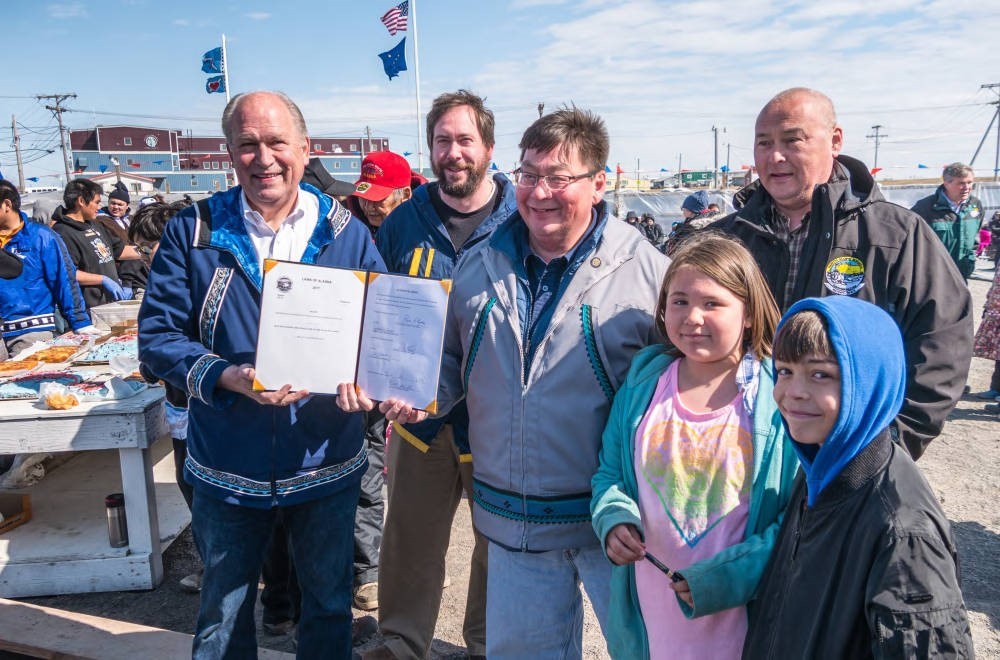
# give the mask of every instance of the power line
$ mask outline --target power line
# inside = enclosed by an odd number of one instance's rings
[[[66,182],[70,182],[70,172],[69,163],[65,138],[65,132],[62,120],[62,113],[68,110],[61,105],[62,102],[71,98],[76,98],[76,93],[68,93],[66,94],[36,95],[36,98],[40,100],[45,99],[50,99],[54,100],[54,106],[45,105],[44,107],[53,112],[57,120],[62,151],[63,162],[66,176]]]

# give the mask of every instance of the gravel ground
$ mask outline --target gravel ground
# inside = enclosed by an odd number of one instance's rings
[[[966,395],[959,403],[940,437],[933,442],[919,463],[952,522],[961,557],[964,594],[969,611],[978,658],[1000,659],[1000,536],[1000,507],[996,506],[1000,488],[1000,416],[984,413],[984,402]],[[185,531],[164,555],[165,580],[159,588],[146,592],[120,592],[23,599],[32,603],[189,633],[193,633],[199,598],[181,591],[177,581],[200,566],[189,531]],[[448,556],[448,570],[452,585],[445,592],[431,655],[434,659],[464,657],[461,631],[468,566],[472,537],[468,508],[462,506],[453,526],[452,541]],[[584,634],[585,658],[607,658],[600,631],[588,604]],[[981,268],[970,282],[977,322],[993,273],[986,261],[980,261]],[[972,393],[987,389],[993,363],[976,358],[968,380]],[[269,637],[259,633],[259,645],[278,650],[293,651],[291,636]],[[545,597],[542,593],[525,597]],[[356,617],[366,613],[355,611]]]

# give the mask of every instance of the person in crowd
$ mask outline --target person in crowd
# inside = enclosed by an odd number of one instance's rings
[[[362,161],[361,174],[355,185],[351,201],[355,215],[364,221],[371,229],[374,235],[392,210],[412,197],[412,173],[409,164],[403,156],[389,151],[370,152]]]
[[[673,254],[686,239],[708,226],[721,217],[719,212],[710,210],[708,194],[704,191],[698,191],[687,196],[682,204],[681,209],[684,220],[682,224],[674,229],[668,241],[666,249],[667,254]]]
[[[607,636],[609,651],[616,658],[740,658],[746,630],[746,603],[750,600],[769,557],[782,512],[789,499],[798,465],[772,397],[773,370],[768,356],[779,313],[766,283],[749,252],[732,239],[710,234],[690,239],[675,254],[661,286],[655,317],[666,343],[649,346],[636,353],[623,386],[617,391],[603,439],[600,466],[592,481],[593,527],[614,566]],[[674,580],[646,558],[646,552],[684,577]]]
[[[779,93],[765,105],[756,119],[754,155],[759,179],[734,195],[736,212],[712,225],[739,238],[756,258],[782,311],[803,297],[846,295],[870,301],[889,312],[902,330],[908,363],[906,399],[889,432],[917,459],[939,431],[962,393],[972,358],[972,300],[959,272],[929,225],[913,212],[885,201],[866,164],[842,154],[843,133],[830,98],[808,88],[792,88]]]
[[[641,217],[641,226],[648,239],[654,246],[659,247],[664,238],[663,230],[655,220],[651,214],[645,213]]]
[[[598,466],[601,436],[616,389],[621,386],[634,352],[658,340],[652,312],[668,260],[639,234],[611,217],[604,197],[609,139],[603,120],[591,112],[572,107],[536,119],[520,139],[521,166],[515,173],[517,210],[479,248],[467,252],[455,273],[448,318],[438,400],[443,414],[459,399],[467,402],[474,475],[473,524],[489,541],[486,656],[493,659],[540,657],[581,658],[583,605],[580,587],[582,581],[602,628],[607,620],[611,567],[592,529],[590,510],[590,481]],[[388,400],[379,407],[391,419],[414,421],[427,416],[404,401]],[[337,402],[349,410],[373,406],[363,393],[342,385]],[[388,219],[383,231],[396,219],[399,210]]]
[[[980,228],[984,219],[983,206],[979,199],[971,194],[975,184],[974,170],[960,161],[945,166],[942,175],[943,182],[933,194],[917,201],[911,210],[924,219],[941,241],[966,281],[975,270]]]
[[[348,210],[315,188],[301,183],[310,145],[303,115],[292,100],[278,92],[252,92],[234,96],[222,113],[222,127],[240,185],[184,209],[167,225],[153,263],[139,318],[139,357],[151,373],[188,394],[187,454],[184,477],[193,486],[192,529],[204,566],[199,614],[193,644],[194,658],[254,657],[257,651],[253,612],[262,559],[277,517],[286,525],[302,590],[297,654],[300,658],[349,657],[351,650],[351,572],[354,520],[360,482],[367,467],[363,415],[343,414],[329,396],[313,395],[287,384],[277,391],[258,392],[253,389],[255,355],[269,347],[256,345],[264,258],[384,272],[384,266],[365,228]]]
[[[139,253],[96,220],[101,200],[102,189],[100,185],[88,179],[78,178],[72,180],[66,185],[63,196],[64,206],[60,206],[53,214],[54,221],[53,230],[61,237],[76,268],[76,277],[88,309],[115,301],[132,298],[133,291],[121,283],[114,261],[124,259],[139,259]]]
[[[892,441],[890,429],[905,399],[907,363],[897,321],[872,303],[846,296],[802,299],[791,307],[780,322],[774,345],[775,386],[773,394],[803,467],[750,611],[744,658],[973,658],[974,654],[969,623],[959,584],[958,558],[950,524],[934,492],[905,450]]]
[[[975,335],[973,348],[974,356],[994,361],[989,390],[975,394],[979,398],[993,401],[997,403],[987,407],[987,411],[1000,413],[1000,388],[1000,269],[995,269],[993,281],[986,298],[982,314],[982,320]]]
[[[176,481],[190,512],[193,502],[193,488],[184,478],[184,464],[187,456],[186,443],[188,420],[186,391],[178,388],[149,374],[144,366],[140,364],[140,370],[149,381],[163,384],[166,396],[165,413],[172,441]],[[141,254],[146,277],[168,221],[186,206],[183,202],[163,203],[151,198],[150,203],[142,203],[129,224],[127,238]],[[181,590],[191,593],[200,593],[203,570],[182,577],[179,583]]]
[[[108,195],[108,205],[100,210],[95,220],[102,225],[113,235],[115,239],[129,245],[128,232],[132,218],[130,212],[130,196],[126,186],[119,181]],[[142,259],[128,259],[121,258],[114,260],[119,279],[124,288],[131,288],[134,292],[140,289],[145,289],[148,272],[148,263]]]
[[[343,204],[349,203],[349,197],[353,192],[354,188],[350,183],[334,178],[323,164],[321,159],[317,157],[311,157],[305,169],[302,181],[309,184]]]
[[[130,195],[126,185],[118,181],[108,196],[107,206],[101,208],[98,213],[98,220],[107,226],[112,226],[126,233],[131,220]]]
[[[708,204],[707,209],[709,213],[717,214],[721,214],[722,211],[720,207],[717,203],[712,202]]]
[[[446,582],[445,561],[453,519],[464,493],[472,506],[474,465],[469,452],[469,416],[463,402],[441,418],[408,424],[406,418],[393,425],[388,450],[388,512],[385,524],[379,574],[379,623],[385,642],[362,656],[366,659],[393,658],[424,658],[430,648],[441,602],[442,585]],[[480,96],[466,90],[441,94],[434,101],[426,120],[432,168],[438,180],[420,187],[388,215],[376,234],[376,243],[390,271],[431,278],[451,278],[459,257],[488,242],[496,227],[515,210],[514,187],[503,174],[488,175],[494,144],[495,118]],[[462,634],[470,657],[483,657],[486,652],[486,620],[487,542],[476,530],[470,564],[470,576]],[[404,180],[400,169],[395,185],[400,187]]]
[[[74,332],[92,330],[91,321],[75,276],[76,269],[62,240],[48,227],[25,219],[20,207],[20,196],[15,186],[8,180],[0,179],[0,250],[19,261],[21,266],[15,276],[0,278],[0,314],[3,342],[9,355],[13,355],[37,341],[46,341],[54,336],[56,329],[55,311],[57,307]]]
[[[991,235],[990,245],[991,245],[990,253],[994,264],[994,270],[1000,265],[1000,211],[996,211],[987,225]]]

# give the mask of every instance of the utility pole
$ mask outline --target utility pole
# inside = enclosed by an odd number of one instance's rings
[[[726,143],[726,171],[724,175],[724,187],[728,190],[729,185],[731,169],[730,165],[731,147],[731,143]]]
[[[878,155],[880,143],[883,138],[888,137],[886,134],[881,134],[880,131],[883,127],[882,125],[874,125],[871,127],[875,133],[866,136],[867,138],[875,140],[875,145],[874,160],[872,169],[876,169],[878,166]]]
[[[21,194],[25,193],[25,187],[26,189],[23,167],[22,155],[20,149],[20,139],[17,128],[16,117],[12,114],[12,128],[14,148],[16,156],[19,185],[19,191]]]
[[[57,120],[59,131],[64,168],[66,176],[66,183],[70,182],[70,169],[64,128],[62,120],[62,114],[67,109],[60,104],[67,99],[74,99],[78,96],[74,93],[68,93],[66,94],[36,95],[36,99],[41,100],[46,99],[50,99],[54,101],[54,105],[45,105],[44,107],[53,112]]]
[[[997,123],[997,142],[995,160],[993,172],[993,181],[997,183],[1000,172],[1000,123],[996,122],[1000,114],[1000,83],[994,83],[981,85],[980,89],[993,89],[998,95],[998,100],[990,103],[996,106],[994,113],[979,144],[970,161],[969,165],[972,166],[982,147],[988,134],[992,128],[994,123]]]
[[[368,143],[368,150],[369,152],[373,151],[372,147],[372,143],[371,130],[370,126],[366,126],[366,132]],[[366,151],[365,149],[364,140],[362,140],[361,149],[361,159],[363,160],[365,156]]]
[[[713,188],[718,188],[718,182],[717,178],[718,174],[718,128],[713,125],[711,131],[712,129],[714,140],[714,155],[713,178]]]
[[[681,152],[678,156],[677,179],[677,186],[679,189],[682,185],[682,159],[683,155]]]
[[[539,118],[543,117],[544,106],[545,106],[544,102],[540,102],[537,105],[537,109]]]

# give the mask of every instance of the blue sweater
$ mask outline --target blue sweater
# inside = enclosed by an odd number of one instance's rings
[[[198,205],[188,207],[169,222],[154,260],[139,319],[139,351],[141,360],[153,373],[189,395],[190,422],[188,431],[185,476],[199,491],[235,504],[261,508],[291,505],[326,496],[360,480],[368,464],[363,446],[364,414],[343,414],[332,396],[315,395],[289,407],[262,406],[250,398],[215,387],[225,367],[256,362],[262,274],[240,211],[240,191],[238,187],[209,198],[210,222],[199,216]],[[319,265],[385,271],[367,228],[338,203],[304,183],[299,194],[315,194],[319,200],[319,222],[300,261]]]
[[[3,321],[3,338],[10,339],[28,332],[55,331],[54,310],[57,305],[72,329],[77,330],[91,324],[80,289],[76,281],[76,269],[61,238],[46,226],[27,220],[3,249],[21,259],[23,268],[20,276],[11,280],[0,279],[0,317]]]
[[[746,604],[752,597],[768,560],[780,526],[781,517],[790,497],[798,464],[772,396],[773,386],[770,361],[762,363],[753,416],[754,459],[749,513],[744,541],[681,571],[689,584],[694,602],[694,609],[677,599],[685,615],[691,618]],[[619,524],[634,524],[642,535],[643,527],[637,502],[638,490],[634,468],[635,434],[651,401],[659,379],[672,360],[663,345],[653,345],[639,351],[634,357],[626,381],[615,397],[603,439],[599,469],[592,479],[593,493],[591,507],[594,528],[603,548],[611,528]],[[634,566],[630,564],[612,568],[611,599],[605,633],[612,658],[649,658],[648,639],[636,591]]]

